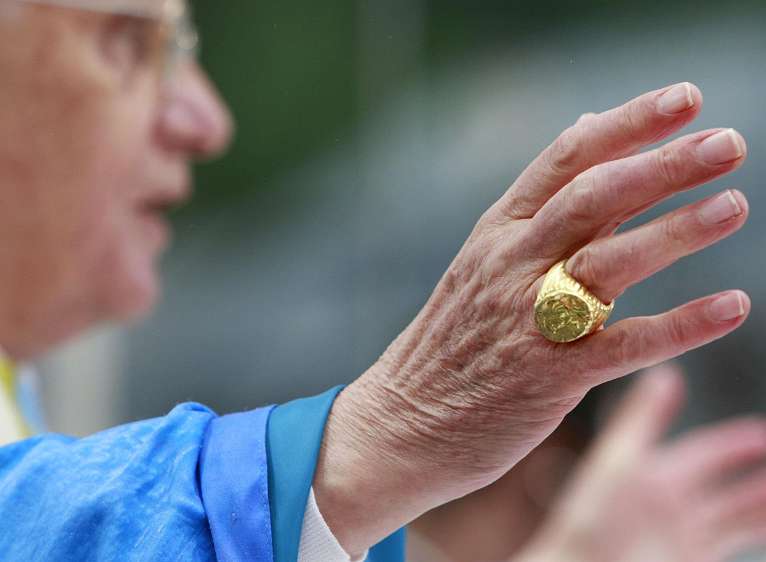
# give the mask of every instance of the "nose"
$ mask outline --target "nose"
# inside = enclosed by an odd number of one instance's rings
[[[160,136],[161,140],[169,150],[184,153],[194,158],[201,159],[211,158],[224,152],[231,140],[233,129],[233,122],[230,112],[205,74],[196,62],[189,61],[180,66],[166,87],[159,123]]]

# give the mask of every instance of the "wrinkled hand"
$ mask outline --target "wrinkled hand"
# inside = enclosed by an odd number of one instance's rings
[[[743,163],[746,152],[745,140],[733,130],[718,129],[692,134],[645,153],[638,152],[691,122],[700,111],[703,97],[695,86],[683,84],[646,94],[607,113],[585,115],[550,146],[527,168],[503,197],[485,213],[419,315],[368,372],[341,394],[330,417],[315,482],[319,505],[344,547],[357,552],[431,508],[492,483],[548,436],[591,387],[683,353],[729,333],[742,323],[751,306],[745,293],[733,291],[698,300],[659,316],[626,319],[574,344],[553,344],[542,337],[534,325],[533,304],[545,273],[557,262],[568,257],[568,271],[606,303],[658,270],[735,232],[744,224],[749,210],[744,195],[730,190],[626,232],[614,234],[617,227],[668,197],[733,171]]]
[[[609,425],[577,472],[558,505],[553,508],[551,520],[540,533],[527,553],[516,557],[514,562],[723,562],[749,548],[766,545],[766,471],[753,469],[766,459],[766,420],[758,418],[741,418],[694,431],[667,445],[658,443],[679,410],[684,390],[682,375],[664,366],[642,379],[631,391]]]

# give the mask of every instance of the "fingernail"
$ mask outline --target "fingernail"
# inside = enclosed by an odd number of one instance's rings
[[[705,225],[714,225],[726,222],[732,218],[742,214],[742,209],[731,191],[727,191],[707,201],[701,208],[699,212],[700,221]]]
[[[695,104],[690,83],[683,83],[672,88],[660,96],[658,100],[658,111],[663,114],[670,115],[674,115],[690,109]]]
[[[710,165],[718,165],[738,159],[744,155],[744,144],[740,136],[731,128],[713,135],[702,142],[697,149],[698,154],[702,161]]]
[[[713,319],[721,322],[735,319],[745,315],[745,305],[741,295],[737,292],[732,292],[724,295],[713,301],[710,306],[710,313]]]

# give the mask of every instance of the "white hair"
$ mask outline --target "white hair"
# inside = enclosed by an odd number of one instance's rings
[[[8,5],[33,4],[75,9],[106,13],[145,17],[159,17],[163,14],[166,7],[173,0],[15,0],[11,2],[0,2],[1,6]]]

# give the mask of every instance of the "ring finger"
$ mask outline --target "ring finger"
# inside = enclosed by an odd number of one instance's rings
[[[696,252],[736,232],[746,222],[748,211],[747,200],[743,194],[734,190],[729,190],[712,197],[670,213],[648,224],[615,236],[597,240],[578,251],[567,261],[567,270],[576,279],[586,286],[603,302],[609,303],[631,286],[647,278],[683,257]]]

